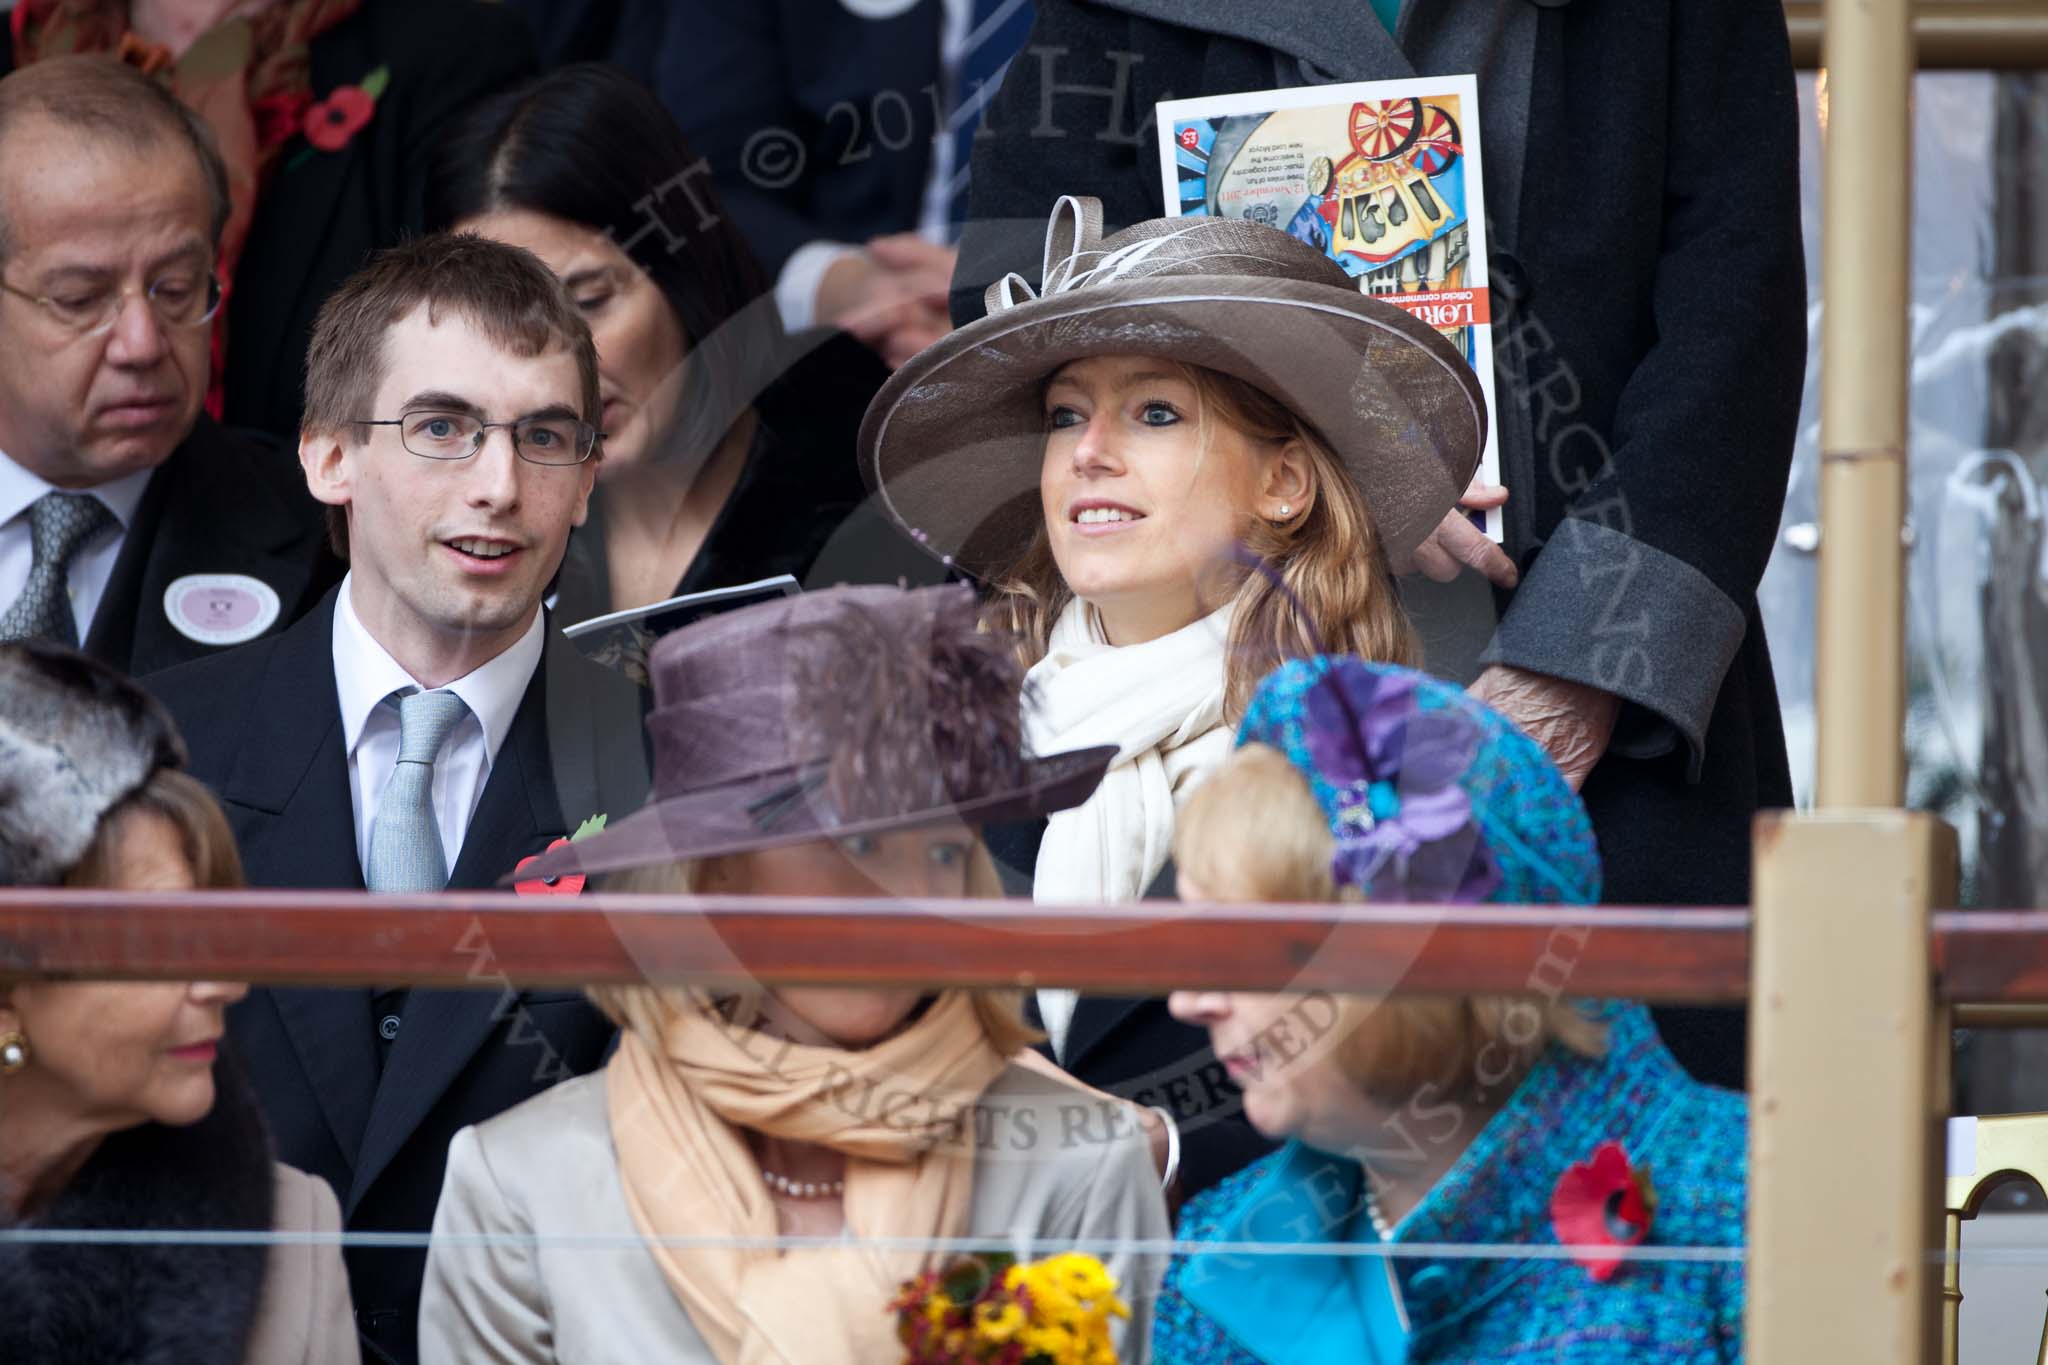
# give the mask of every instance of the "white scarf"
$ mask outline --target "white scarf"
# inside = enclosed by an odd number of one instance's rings
[[[1114,743],[1118,756],[1087,803],[1050,816],[1035,868],[1034,899],[1048,903],[1124,902],[1139,899],[1170,857],[1177,802],[1228,757],[1232,736],[1223,718],[1230,605],[1173,633],[1143,644],[1116,647],[1102,639],[1093,610],[1078,600],[1070,603],[1053,627],[1046,656],[1028,672],[1039,705],[1025,720],[1031,751],[1043,754]]]

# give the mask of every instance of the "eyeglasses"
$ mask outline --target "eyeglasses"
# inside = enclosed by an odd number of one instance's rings
[[[468,458],[480,451],[491,428],[509,429],[517,456],[530,463],[546,466],[574,466],[591,457],[603,435],[587,423],[568,417],[529,417],[510,422],[486,422],[470,414],[421,410],[396,419],[360,419],[360,426],[398,426],[401,442],[411,454],[428,459],[454,461]]]
[[[59,326],[77,336],[96,335],[111,330],[134,289],[105,286],[81,286],[50,295],[36,295],[0,281],[0,291],[39,305]],[[222,286],[214,274],[172,273],[154,280],[140,291],[159,321],[169,326],[196,327],[210,322],[222,303]]]

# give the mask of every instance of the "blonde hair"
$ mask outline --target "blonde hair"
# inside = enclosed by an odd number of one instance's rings
[[[1522,1077],[1551,1040],[1586,1058],[1605,1053],[1605,1028],[1566,1000],[1497,996],[1443,998],[1402,996],[1373,1003],[1355,999],[1339,1000],[1336,1060],[1355,1085],[1374,1098],[1401,1104],[1427,1087],[1453,1101]],[[1323,903],[1358,897],[1348,887],[1341,897],[1330,870],[1335,844],[1325,816],[1301,773],[1277,749],[1254,743],[1238,751],[1192,794],[1179,816],[1174,855],[1182,875],[1211,896],[1238,900]],[[1478,1076],[1488,1054],[1506,1048],[1512,1059],[1480,1083]],[[1516,1031],[1507,1024],[1511,1013],[1538,1014],[1537,1027]]]
[[[1246,547],[1279,577],[1239,569],[1227,664],[1225,708],[1230,719],[1240,717],[1260,679],[1285,660],[1323,653],[1341,653],[1411,666],[1420,662],[1420,645],[1397,597],[1387,554],[1365,496],[1327,440],[1283,404],[1250,383],[1215,370],[1174,362],[1197,390],[1198,419],[1205,450],[1216,420],[1255,443],[1275,449],[1295,443],[1307,457],[1310,486],[1300,505],[1280,524],[1252,517],[1243,536]],[[990,613],[994,624],[1017,635],[1027,665],[1045,656],[1053,624],[1074,597],[1058,570],[1044,525],[1014,565],[994,577]]]
[[[645,1041],[656,1045],[664,1024],[681,1011],[710,1004],[730,1022],[749,1028],[758,1016],[763,987],[709,993],[695,989],[646,985],[590,987],[587,992],[595,1005],[620,1028],[632,1030]],[[1022,991],[981,990],[969,992],[975,1018],[994,1050],[1008,1058],[1042,1040],[1043,1036],[1024,1021]],[[628,893],[680,895],[695,894],[704,883],[707,872],[719,859],[709,859],[655,864],[614,873],[604,879],[603,890]],[[977,839],[968,858],[967,895],[976,898],[1001,898],[1000,878],[984,845]]]

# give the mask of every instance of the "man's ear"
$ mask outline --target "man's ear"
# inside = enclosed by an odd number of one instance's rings
[[[338,433],[320,432],[308,429],[302,432],[298,448],[298,456],[310,492],[317,501],[327,505],[345,507],[352,501],[352,462],[348,459],[342,436]]]
[[[571,523],[572,527],[582,527],[587,519],[589,500],[597,479],[599,467],[603,457],[600,452],[584,462],[579,471],[582,475],[579,497]]]

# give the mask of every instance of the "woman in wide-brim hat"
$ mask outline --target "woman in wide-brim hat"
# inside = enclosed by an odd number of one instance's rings
[[[896,373],[871,406],[863,428],[863,467],[885,510],[928,550],[992,585],[994,616],[1023,640],[1039,707],[1030,735],[1043,748],[1116,745],[1117,760],[1090,801],[993,845],[1043,902],[1080,903],[1171,893],[1167,872],[1178,804],[1228,753],[1231,726],[1257,679],[1281,660],[1327,649],[1409,664],[1419,651],[1392,582],[1472,482],[1485,439],[1486,413],[1478,379],[1453,344],[1397,307],[1364,295],[1336,262],[1287,234],[1242,220],[1160,218],[1101,239],[1097,202],[1067,197],[1053,211],[1039,291],[1012,275],[990,287],[988,315],[921,353]],[[1214,1093],[1199,1035],[1172,1023],[1161,1002],[1087,1001],[1045,991],[1038,1001],[1061,1062],[1092,1083],[1160,1093]],[[1198,1189],[1257,1151],[1257,1139],[1236,1125],[1190,1135],[1183,1184]]]
[[[641,986],[593,992],[623,1030],[618,1052],[602,1073],[571,1081],[453,1139],[420,1318],[423,1361],[756,1362],[855,1365],[902,1356],[889,1302],[906,1278],[947,1261],[918,1244],[961,1236],[1061,1251],[1087,1239],[1164,1239],[1169,1227],[1147,1140],[1132,1109],[1016,1058],[1031,1040],[1014,994],[809,987],[710,992]],[[1112,755],[1106,750],[1034,756],[1022,742],[1020,668],[1006,644],[980,630],[972,592],[951,588],[844,588],[784,599],[714,618],[666,637],[651,652],[655,793],[647,807],[592,837],[558,848],[519,875],[539,879],[606,874],[609,890],[798,896],[962,897],[994,889],[978,823],[1029,818],[1085,800]],[[1104,1258],[1130,1308],[1123,1359],[1142,1359],[1160,1261],[1117,1254]],[[775,1249],[777,1235],[842,1240],[831,1248]]]

